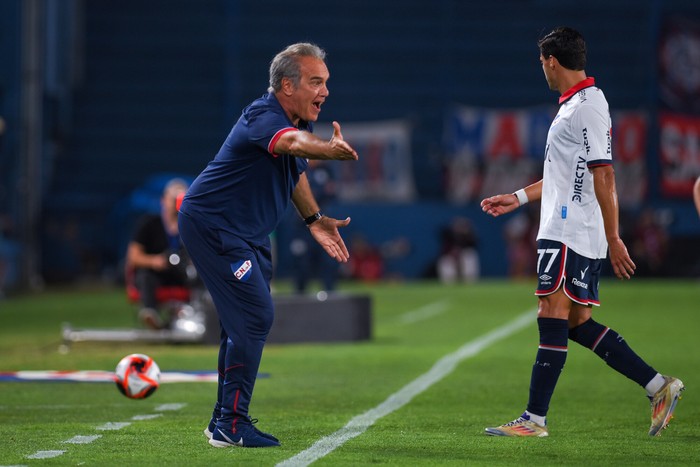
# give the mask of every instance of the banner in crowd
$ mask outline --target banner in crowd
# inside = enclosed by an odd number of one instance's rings
[[[678,17],[670,17],[663,22],[659,39],[658,63],[659,96],[663,107],[672,111],[700,115],[700,22]]]
[[[412,166],[411,125],[405,120],[390,120],[388,121],[366,122],[343,124],[341,129],[344,139],[351,143],[360,156],[359,161],[331,164],[336,185],[336,195],[340,201],[375,201],[408,202],[414,200],[416,193]],[[333,131],[332,125],[320,124],[315,126],[314,133],[323,138],[330,138]]]
[[[700,176],[700,116],[695,117],[671,113],[661,113],[659,117],[661,174],[661,191],[664,196],[673,197],[691,198],[694,181]]]
[[[659,40],[658,58],[659,72],[659,92],[661,111],[658,116],[659,132],[660,187],[660,192],[663,196],[691,199],[693,183],[700,175],[700,22],[672,16],[664,21]]]
[[[557,109],[553,107],[538,107],[510,110],[467,107],[455,107],[446,117],[444,143],[446,151],[446,191],[448,199],[454,202],[472,202],[497,193],[508,193],[541,179],[544,148],[549,127]],[[613,157],[616,169],[620,202],[624,206],[639,205],[647,192],[645,155],[647,150],[648,120],[645,113],[636,111],[613,112]]]
[[[643,111],[613,111],[611,115],[612,123],[612,150],[618,199],[620,206],[627,208],[637,207],[641,206],[649,190],[648,182],[647,155],[649,148],[649,121],[648,114]]]
[[[445,124],[444,142],[447,156],[446,191],[448,199],[454,202],[463,202],[474,201],[493,194],[513,191],[537,180],[541,175],[542,158],[548,129],[555,112],[551,107],[509,110],[468,107],[455,107],[448,113]]]

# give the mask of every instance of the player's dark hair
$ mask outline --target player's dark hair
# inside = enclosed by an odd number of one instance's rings
[[[554,56],[562,66],[570,70],[579,71],[584,70],[586,65],[586,46],[584,38],[581,33],[570,27],[557,27],[538,41],[540,52],[545,59]]]
[[[325,51],[314,44],[308,43],[297,43],[289,46],[275,56],[271,62],[269,73],[269,85],[268,92],[275,92],[281,89],[283,77],[289,78],[297,87],[301,78],[301,72],[298,58],[308,56],[320,59],[325,61]]]

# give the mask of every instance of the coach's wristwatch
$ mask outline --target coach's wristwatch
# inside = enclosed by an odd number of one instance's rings
[[[320,211],[304,219],[305,222],[307,226],[308,226],[320,219],[323,216]]]

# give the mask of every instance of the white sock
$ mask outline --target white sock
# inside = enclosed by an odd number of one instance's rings
[[[655,377],[644,387],[647,392],[648,396],[652,397],[657,392],[658,392],[665,383],[664,377],[658,372]]]
[[[525,410],[525,414],[528,416],[531,421],[543,427],[547,426],[546,425],[546,417],[533,414]]]

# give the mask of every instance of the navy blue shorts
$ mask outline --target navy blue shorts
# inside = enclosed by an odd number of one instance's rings
[[[540,296],[550,295],[563,286],[564,293],[573,301],[579,304],[599,306],[598,290],[602,264],[602,259],[590,259],[576,253],[561,242],[550,240],[537,240],[537,247],[538,258],[537,267],[538,283],[535,295]]]

